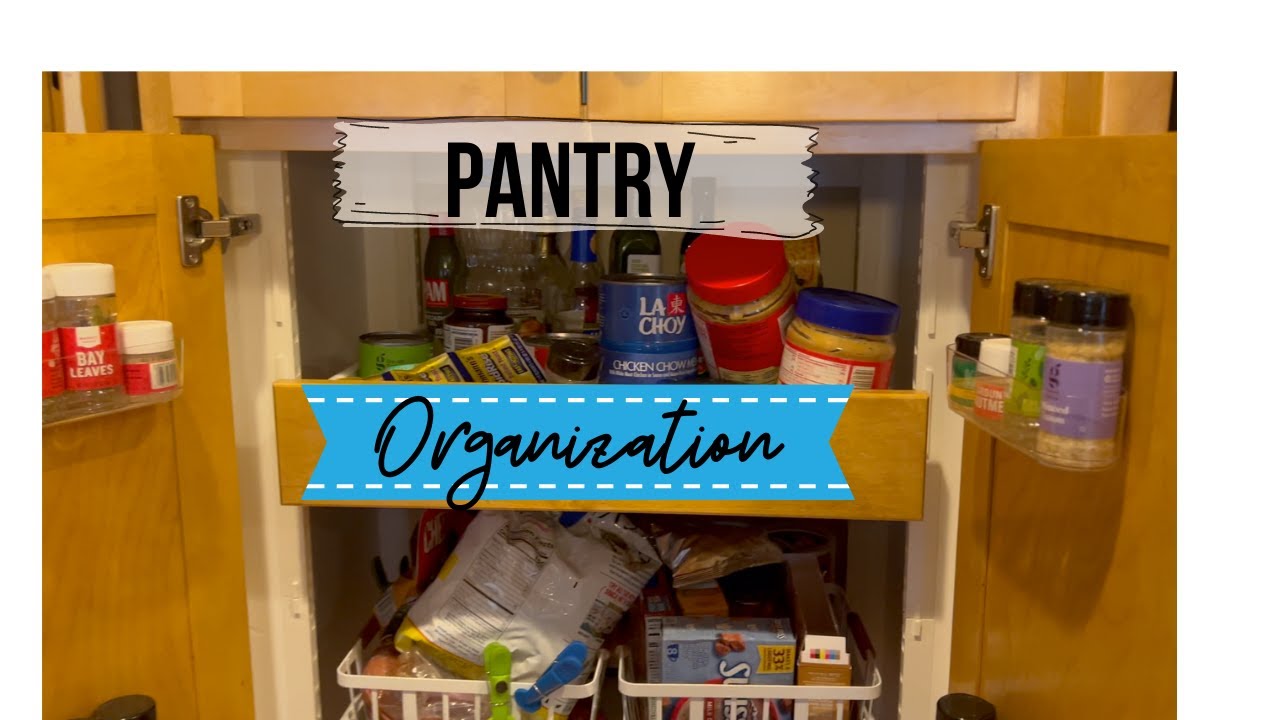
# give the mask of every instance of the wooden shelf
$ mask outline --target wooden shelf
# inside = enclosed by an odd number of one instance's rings
[[[913,389],[853,392],[831,436],[832,450],[856,498],[852,501],[577,501],[549,501],[535,502],[483,500],[476,507],[482,509],[604,511],[886,520],[919,520],[922,514],[928,408],[928,394]],[[274,390],[281,503],[289,505],[444,508],[445,502],[409,501],[303,501],[303,493],[324,448],[326,441],[302,389],[303,384],[344,381],[277,381]]]

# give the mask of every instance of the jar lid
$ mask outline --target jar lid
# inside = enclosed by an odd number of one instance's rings
[[[1128,326],[1129,304],[1129,295],[1123,291],[1080,284],[1057,287],[1053,294],[1048,316],[1050,322],[1059,325],[1070,325],[1090,328],[1123,329]]]
[[[151,697],[144,695],[129,695],[111,699],[99,706],[91,716],[91,720],[156,720],[157,715],[155,702]]]
[[[946,695],[939,699],[936,705],[936,720],[996,720],[997,716],[995,707],[989,702],[979,697],[963,693],[955,693]]]
[[[956,336],[956,351],[973,359],[980,359],[983,344],[989,340],[1004,339],[1009,339],[1008,335],[996,333],[965,333]]]
[[[53,281],[47,268],[42,270],[42,276],[43,288],[42,300],[48,300],[52,299],[56,296]]]
[[[121,322],[116,325],[121,352],[126,355],[155,353],[173,351],[175,346],[172,325],[169,321],[151,320]]]
[[[782,240],[756,240],[703,234],[690,246],[685,259],[689,287],[701,299],[714,304],[729,306],[748,303],[760,299],[782,284],[790,270]]]
[[[50,273],[56,295],[62,297],[115,295],[114,269],[112,265],[101,263],[65,263],[46,266],[46,270]]]
[[[1012,342],[1010,338],[992,338],[982,343],[977,359],[980,364],[986,367],[1004,373],[1009,366],[1009,362],[1012,355]]]
[[[363,334],[358,338],[361,343],[383,347],[417,347],[431,343],[426,336],[420,333],[401,331],[376,331]]]
[[[455,296],[454,302],[455,308],[467,310],[490,310],[505,311],[509,305],[504,295],[481,293],[464,293]]]
[[[1053,291],[1057,287],[1074,284],[1069,281],[1056,279],[1031,278],[1015,280],[1013,299],[1013,313],[1017,315],[1041,318],[1048,317]]]
[[[899,320],[899,307],[894,303],[866,294],[827,288],[809,288],[799,291],[796,309],[797,317],[808,322],[842,331],[875,336],[892,335],[897,329]]]

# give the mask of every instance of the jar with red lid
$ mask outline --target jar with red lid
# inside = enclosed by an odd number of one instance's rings
[[[693,311],[695,328],[706,364],[712,377],[726,382],[768,384],[777,383],[784,344],[784,334],[794,312],[796,287],[782,241],[747,239],[704,235],[691,245],[686,255],[689,306]]]
[[[451,352],[481,344],[511,333],[514,328],[513,320],[507,315],[507,299],[504,295],[477,293],[463,293],[455,296],[453,311],[444,322],[443,342],[445,352]]]

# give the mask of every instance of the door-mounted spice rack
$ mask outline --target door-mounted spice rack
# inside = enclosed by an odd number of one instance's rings
[[[970,332],[957,337],[957,344],[948,348],[948,407],[983,429],[1046,466],[1076,470],[1099,470],[1114,464],[1121,456],[1125,397],[1125,361],[1130,310],[1127,292],[1057,279],[1021,279],[1015,282],[1009,335]]]
[[[142,320],[118,322],[114,266],[103,263],[59,263],[42,268],[42,423],[46,427],[170,401],[182,391],[182,344],[175,339],[172,323],[161,320]]]
[[[981,429],[1045,466],[1071,470],[1100,470],[1112,466],[1121,457],[1125,400],[1125,394],[1119,391],[1112,397],[1091,393],[1077,393],[1064,389],[1050,391],[1049,397],[1010,374],[1005,368],[994,367],[959,351],[952,344],[948,349],[948,407]],[[1038,397],[1039,414],[1030,415],[1022,411],[1017,402],[1033,395]]]
[[[68,369],[77,367],[77,357],[44,353],[41,364],[44,382],[43,427],[48,428],[169,402],[180,396],[183,386],[183,344],[181,339],[173,340],[170,323],[162,321],[119,322],[117,329],[122,341],[117,351],[102,350],[101,361],[93,365],[115,379],[92,388],[77,390],[66,376]],[[142,338],[137,344],[128,344],[132,339]]]

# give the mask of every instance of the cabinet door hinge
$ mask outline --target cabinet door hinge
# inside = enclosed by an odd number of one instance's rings
[[[229,239],[256,234],[260,229],[260,216],[256,214],[227,214],[217,218],[201,206],[198,196],[192,195],[179,195],[177,199],[177,213],[181,263],[183,267],[195,267],[202,264],[204,253],[218,240],[221,244],[221,251],[225,253]]]
[[[980,277],[986,281],[992,277],[997,246],[999,207],[995,205],[984,205],[982,217],[976,222],[952,221],[949,225],[950,236],[956,241],[961,248],[973,249],[978,263]]]

